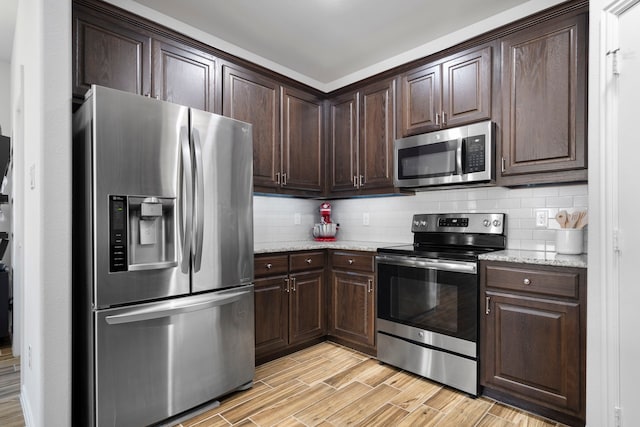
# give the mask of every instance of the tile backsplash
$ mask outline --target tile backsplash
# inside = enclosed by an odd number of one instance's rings
[[[410,231],[411,220],[414,213],[474,212],[502,212],[507,214],[507,249],[514,249],[555,251],[555,230],[560,227],[554,218],[558,211],[586,210],[588,203],[588,188],[586,184],[572,185],[526,188],[483,187],[467,189],[453,189],[419,192],[412,196],[403,196],[360,198],[340,200],[331,200],[333,221],[341,224],[337,238],[341,240],[350,240],[394,243],[411,242],[413,237]],[[311,230],[314,223],[319,221],[319,201],[291,198],[254,196],[254,237],[256,242],[290,241],[311,239]],[[536,227],[536,215],[540,212],[546,212],[548,227]],[[297,216],[301,224],[295,224]]]

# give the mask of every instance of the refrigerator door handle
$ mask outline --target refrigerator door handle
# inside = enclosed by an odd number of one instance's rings
[[[204,218],[204,170],[202,155],[202,148],[199,133],[197,129],[192,129],[193,146],[195,157],[195,170],[196,180],[195,185],[196,193],[195,204],[196,208],[194,240],[195,245],[194,254],[195,258],[194,263],[194,272],[200,271],[202,259],[203,246]]]
[[[192,241],[193,193],[193,183],[191,153],[188,132],[188,128],[184,126],[180,128],[181,161],[182,160],[181,200],[179,205],[181,216],[181,228],[180,226],[182,245],[181,271],[186,274],[189,272],[190,262],[190,256]]]
[[[207,309],[230,304],[239,300],[246,294],[251,292],[250,288],[228,293],[214,293],[211,297],[196,301],[191,300],[185,303],[180,303],[179,300],[166,302],[148,307],[138,309],[134,309],[126,313],[107,316],[105,318],[107,324],[112,325],[123,324],[163,318]]]

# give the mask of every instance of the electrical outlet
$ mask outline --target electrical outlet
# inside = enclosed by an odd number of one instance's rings
[[[543,228],[547,228],[548,226],[548,211],[546,210],[536,210],[536,227]]]
[[[364,227],[365,226],[369,226],[370,222],[370,217],[368,212],[364,212],[363,215],[362,219]]]
[[[294,216],[294,224],[296,225],[300,225],[301,223],[301,214],[299,213],[295,213]]]

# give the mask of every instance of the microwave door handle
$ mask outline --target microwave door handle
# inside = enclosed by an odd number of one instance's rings
[[[191,154],[187,127],[183,126],[180,130],[180,139],[182,167],[180,183],[180,195],[179,208],[181,220],[180,221],[180,226],[182,246],[181,271],[186,274],[189,272],[192,235],[192,210],[193,206],[192,195],[193,186]]]
[[[202,153],[202,147],[198,130],[194,128],[192,132],[194,155],[195,153],[195,164],[194,166],[196,179],[195,183],[196,195],[195,200],[196,214],[194,218],[195,222],[194,233],[194,241],[195,245],[194,252],[194,272],[198,272],[201,268],[203,244],[204,218],[204,177]]]
[[[462,138],[459,142],[458,146],[456,150],[456,167],[457,175],[462,176],[463,174],[463,161],[464,149],[466,145],[466,139]]]

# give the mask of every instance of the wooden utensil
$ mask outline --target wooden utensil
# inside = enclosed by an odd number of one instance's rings
[[[588,215],[587,211],[582,211],[581,214],[580,218],[575,228],[582,229],[588,224]]]
[[[564,210],[562,210],[557,213],[555,217],[556,220],[559,224],[561,228],[566,228],[568,217],[568,213]]]
[[[576,228],[576,227],[581,215],[581,211],[577,211],[570,214],[569,214],[567,222],[566,228]]]

